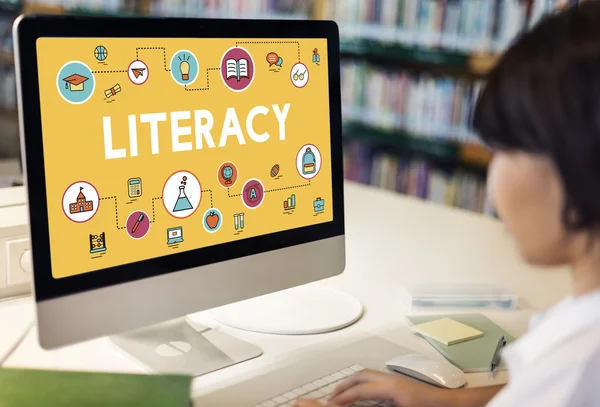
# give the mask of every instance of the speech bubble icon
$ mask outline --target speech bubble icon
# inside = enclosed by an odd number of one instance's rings
[[[266,59],[269,64],[270,67],[281,59],[275,52],[271,52],[267,54]]]
[[[280,56],[275,64],[277,66],[282,67],[283,61],[283,60]]]

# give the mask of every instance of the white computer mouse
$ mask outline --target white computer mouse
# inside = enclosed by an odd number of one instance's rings
[[[395,372],[403,374],[423,381],[439,387],[454,389],[461,387],[466,383],[466,376],[462,371],[450,363],[433,359],[417,354],[406,354],[392,359],[386,363],[387,368]]]

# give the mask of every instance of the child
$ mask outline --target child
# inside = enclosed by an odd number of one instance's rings
[[[360,400],[389,400],[397,407],[488,406],[492,407],[527,406],[600,406],[600,2],[588,1],[557,15],[549,17],[512,45],[492,72],[475,108],[473,126],[495,153],[489,168],[488,186],[496,207],[523,258],[531,264],[546,266],[570,265],[573,291],[572,295],[532,322],[529,332],[502,352],[510,373],[509,385],[451,390],[436,388],[399,375],[367,371],[350,378],[336,389],[329,405],[344,406]],[[316,401],[300,401],[298,407],[322,406]],[[544,274],[539,275],[539,289],[544,290]]]

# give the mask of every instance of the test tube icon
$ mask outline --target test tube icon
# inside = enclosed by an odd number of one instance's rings
[[[234,214],[234,226],[235,230],[244,229],[245,224],[244,223],[244,213],[239,213],[241,214]]]

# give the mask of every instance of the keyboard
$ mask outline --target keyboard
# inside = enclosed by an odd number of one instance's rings
[[[318,400],[326,404],[328,397],[332,394],[339,383],[350,376],[365,369],[364,367],[355,364],[320,378],[304,385],[288,391],[256,405],[252,407],[293,407],[296,401],[303,398],[310,398]],[[372,406],[393,407],[392,402],[382,401],[360,401],[347,407],[367,407]]]

